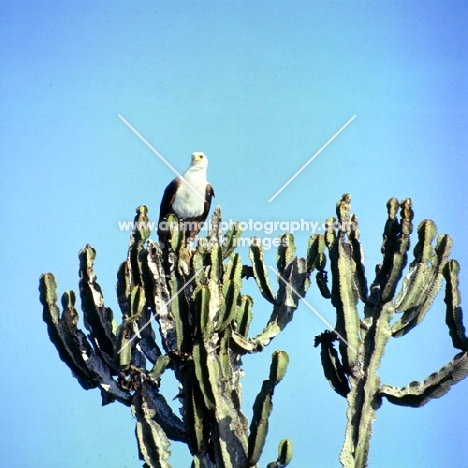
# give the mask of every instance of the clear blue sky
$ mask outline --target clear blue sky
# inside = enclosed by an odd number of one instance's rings
[[[174,174],[117,118],[120,113],[180,171],[187,168],[192,151],[205,151],[210,161],[208,174],[226,219],[273,221],[307,219],[320,222],[334,214],[335,203],[345,191],[352,194],[352,210],[359,217],[369,277],[380,259],[381,233],[386,216],[385,203],[392,196],[413,198],[416,222],[429,217],[454,238],[453,257],[461,261],[461,294],[468,290],[467,206],[468,88],[466,75],[468,6],[464,1],[222,1],[143,0],[112,2],[3,1],[0,7],[0,153],[2,226],[0,351],[3,362],[3,382],[0,401],[0,467],[11,468],[140,467],[130,411],[117,403],[101,409],[99,391],[83,391],[48,340],[37,291],[39,274],[52,270],[61,291],[78,288],[78,250],[90,242],[98,251],[96,270],[108,304],[119,317],[115,291],[116,269],[126,254],[128,234],[118,230],[118,221],[132,220],[138,204],[147,204],[153,219],[157,216],[161,193]],[[291,468],[336,467],[345,427],[345,401],[334,393],[324,378],[313,340],[326,326],[303,305],[284,333],[261,355],[245,357],[244,406],[248,416],[274,349],[286,349],[292,357],[288,374],[275,393],[274,408],[262,466],[273,460],[280,437],[293,439],[295,453]],[[468,381],[463,381],[446,396],[420,409],[399,408],[385,402],[376,415],[369,467],[465,467],[468,459]],[[455,355],[444,321],[444,304],[439,298],[423,324],[406,337],[390,342],[381,370],[383,383],[401,385],[427,377]],[[267,200],[354,114],[356,118],[272,203]],[[271,311],[248,282],[245,289],[255,296],[253,331],[260,331]],[[307,300],[333,323],[333,308],[311,287]],[[173,444],[172,466],[188,468],[190,458],[184,445]],[[298,255],[305,255],[308,233],[297,234]],[[177,392],[174,383],[165,384],[169,397]],[[266,260],[274,265],[276,252],[268,251]]]

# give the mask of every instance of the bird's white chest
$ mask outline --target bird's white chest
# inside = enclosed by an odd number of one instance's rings
[[[207,182],[205,177],[195,177],[188,175],[184,175],[185,181],[183,179],[176,193],[172,207],[174,211],[179,218],[190,218],[202,215],[204,211],[205,194]]]

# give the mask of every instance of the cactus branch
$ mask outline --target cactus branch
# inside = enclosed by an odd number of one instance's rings
[[[392,403],[397,405],[413,407],[420,407],[426,404],[432,399],[441,397],[447,393],[453,386],[468,375],[468,359],[466,351],[458,354],[447,364],[438,371],[432,374],[422,382],[418,381],[414,381],[402,388],[387,385],[383,385],[380,390],[380,395],[384,396]]]
[[[287,353],[283,351],[274,351],[272,358],[272,362],[270,368],[270,375],[268,380],[263,381],[261,392],[257,396],[253,408],[253,417],[250,424],[249,445],[249,466],[253,466],[257,464],[263,450],[268,430],[268,419],[271,413],[273,406],[272,399],[275,387],[283,378],[286,372],[289,361],[289,357]]]

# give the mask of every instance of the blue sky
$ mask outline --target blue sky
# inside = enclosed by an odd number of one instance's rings
[[[0,349],[4,364],[4,382],[0,404],[0,465],[7,467],[139,467],[130,410],[116,404],[101,409],[99,391],[83,391],[60,360],[47,335],[36,288],[42,272],[53,271],[61,291],[78,288],[78,250],[90,242],[97,250],[96,271],[108,305],[119,315],[115,292],[116,267],[125,258],[129,233],[119,231],[118,222],[132,220],[136,206],[146,203],[151,219],[157,218],[161,193],[174,174],[117,118],[120,113],[179,171],[187,169],[192,151],[204,151],[210,160],[208,175],[226,220],[290,221],[304,219],[321,222],[333,214],[336,201],[347,191],[352,194],[352,211],[358,215],[369,278],[380,259],[381,234],[386,217],[385,202],[391,197],[412,197],[417,222],[429,217],[454,238],[453,257],[461,261],[461,294],[468,288],[466,153],[468,145],[468,86],[466,76],[468,6],[464,2],[400,1],[156,1],[112,2],[3,2],[0,6],[0,168],[3,178],[0,196],[3,229]],[[331,390],[324,378],[312,338],[324,330],[324,324],[303,305],[283,334],[262,354],[245,358],[244,407],[248,416],[274,349],[286,349],[292,358],[288,374],[277,390],[262,466],[274,459],[278,441],[284,436],[293,439],[295,453],[291,468],[337,466],[345,425],[345,401]],[[466,467],[468,444],[468,381],[463,381],[446,396],[420,409],[399,408],[385,402],[377,413],[370,455],[370,467]],[[444,305],[440,297],[422,325],[406,337],[391,341],[381,368],[383,383],[401,385],[427,377],[455,355],[444,321]],[[355,114],[356,118],[273,202],[267,200]],[[255,297],[253,330],[260,331],[271,311],[248,281],[244,288]],[[307,300],[333,323],[332,307],[311,288]],[[188,449],[173,443],[173,467],[189,466]],[[309,232],[296,234],[297,254],[304,256]],[[174,382],[164,382],[169,396],[176,393]],[[267,262],[275,263],[275,251],[267,251]]]

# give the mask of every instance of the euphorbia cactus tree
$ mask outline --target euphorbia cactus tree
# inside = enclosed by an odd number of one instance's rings
[[[175,218],[170,216],[171,235],[164,248],[149,239],[150,233],[146,206],[139,206],[127,256],[117,272],[117,294],[123,320],[116,326],[113,311],[104,305],[104,299],[93,268],[96,251],[89,245],[79,252],[80,276],[79,290],[87,335],[78,328],[78,313],[75,308],[75,294],[69,290],[62,295],[62,313],[57,305],[56,281],[50,272],[40,278],[40,297],[50,338],[57,348],[60,357],[68,366],[84,389],[101,388],[103,405],[118,401],[130,407],[136,421],[136,432],[140,455],[147,467],[169,467],[170,440],[186,442],[193,456],[192,467],[256,467],[264,446],[275,387],[285,375],[289,358],[285,351],[274,351],[269,373],[255,401],[250,426],[241,406],[242,355],[262,351],[289,323],[300,299],[287,288],[290,284],[303,295],[308,284],[305,263],[292,256],[294,249],[292,236],[288,236],[289,245],[281,246],[278,252],[281,279],[276,296],[271,289],[261,247],[254,242],[250,247],[251,265],[243,265],[239,254],[235,253],[236,241],[241,233],[236,224],[222,239],[220,230],[221,214],[219,207],[214,212],[208,237],[201,239],[196,249],[189,248]],[[253,307],[253,298],[242,293],[242,281],[244,276],[253,276],[263,296],[272,306],[271,316],[263,331],[255,337],[248,336]],[[175,413],[159,390],[160,380],[169,369],[179,381],[180,414]],[[292,458],[292,443],[284,438],[280,443],[277,459],[269,464],[269,468],[286,466]]]
[[[434,247],[433,242],[436,237],[436,226],[431,220],[424,220],[417,226],[418,241],[413,251],[413,258],[399,291],[398,286],[408,260],[413,214],[410,198],[399,203],[394,197],[387,202],[388,219],[384,228],[382,249],[383,259],[376,269],[376,275],[368,290],[363,261],[363,254],[359,238],[357,216],[350,216],[350,196],[346,194],[337,204],[337,218],[327,219],[329,228],[325,235],[314,235],[310,238],[307,265],[308,272],[318,269],[317,280],[323,296],[330,299],[336,311],[336,328],[317,337],[316,344],[321,346],[321,359],[324,373],[334,390],[348,400],[347,425],[340,461],[347,468],[359,468],[367,466],[372,423],[384,397],[393,404],[415,407],[420,407],[432,399],[440,397],[449,391],[450,387],[468,375],[468,341],[462,321],[458,283],[459,264],[449,258],[453,240],[446,234],[438,236]],[[446,321],[454,347],[461,350],[450,362],[421,382],[414,381],[402,388],[382,384],[377,373],[388,340],[406,335],[423,320],[445,279]],[[332,277],[331,292],[327,286],[326,251],[328,255]],[[364,304],[362,316],[358,311],[359,300]],[[333,345],[338,340],[338,351]],[[401,317],[394,319],[396,313]]]

